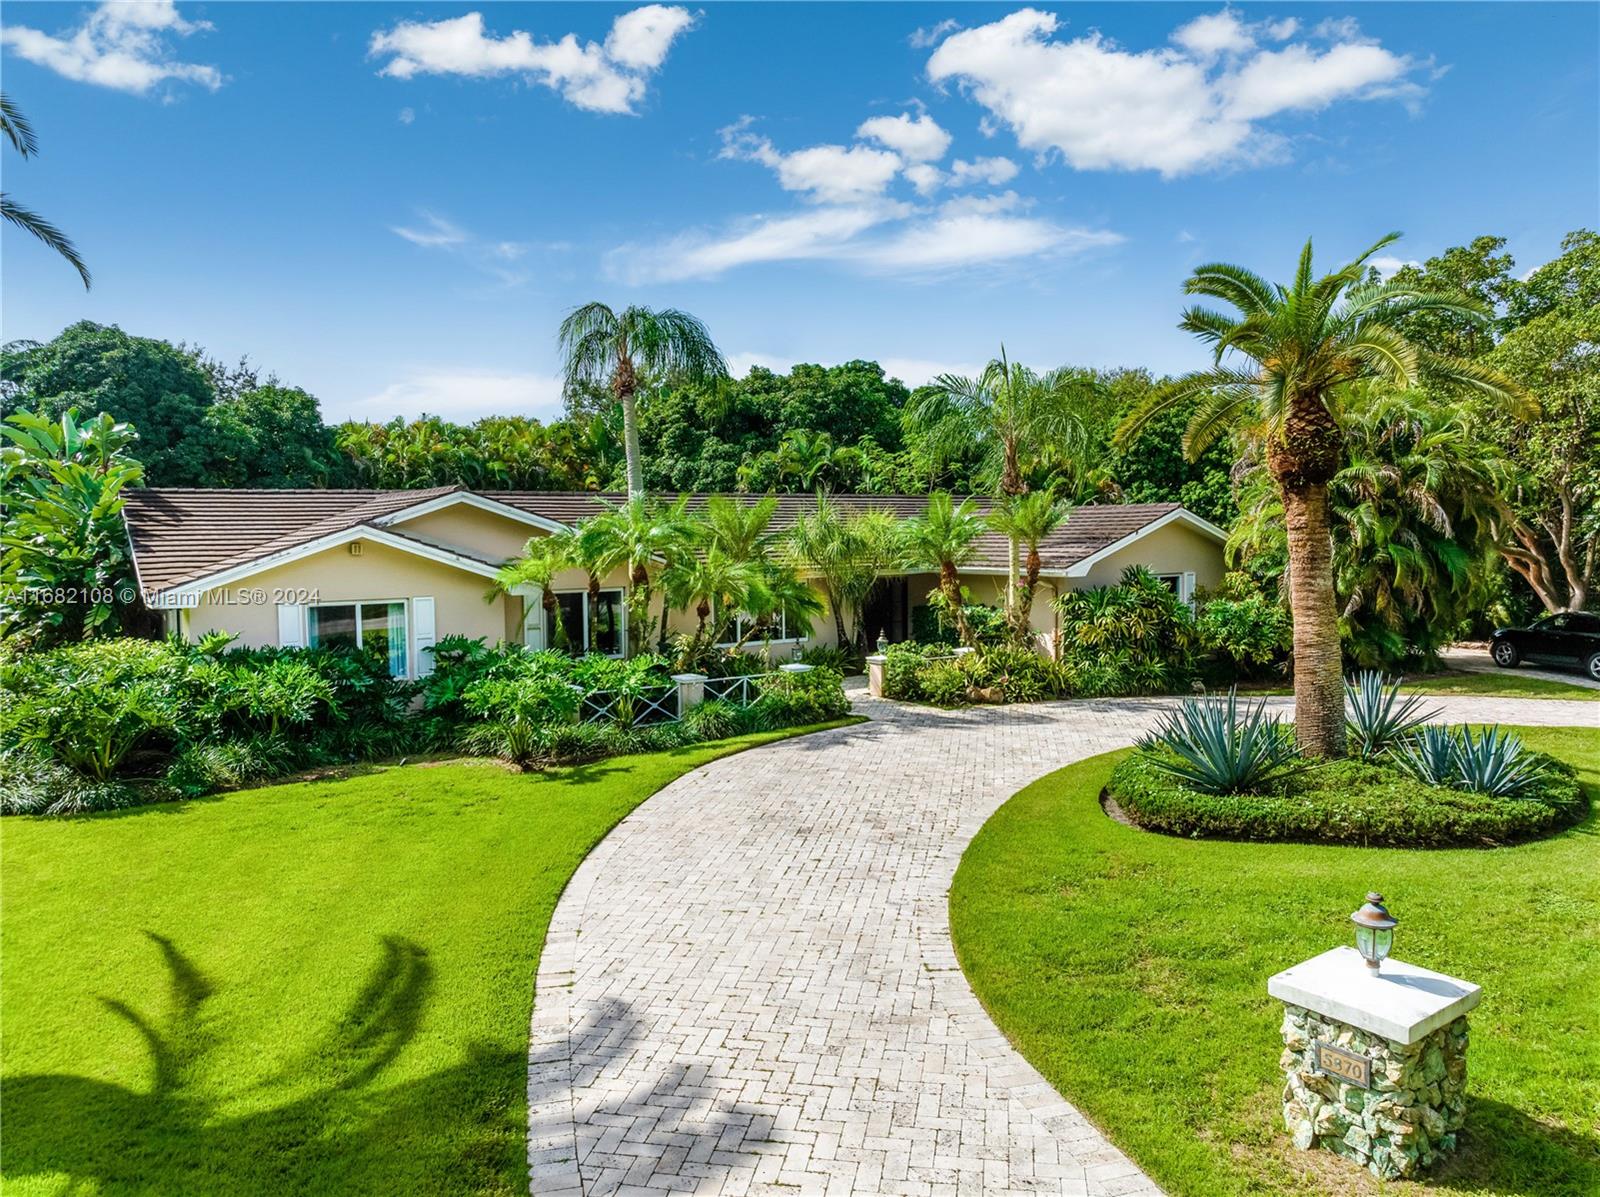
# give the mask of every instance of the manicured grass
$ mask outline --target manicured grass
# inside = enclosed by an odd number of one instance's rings
[[[4,1188],[8,1197],[59,1192],[169,1194],[525,1194],[526,1053],[533,980],[556,898],[579,862],[616,822],[665,783],[719,756],[794,734],[791,730],[528,776],[482,762],[378,768],[344,779],[286,784],[197,801],[73,819],[6,819],[2,827],[4,898],[0,1023],[3,1034]]]
[[[1430,694],[1509,697],[1558,698],[1600,702],[1600,690],[1579,685],[1531,676],[1508,670],[1491,673],[1453,672],[1407,677],[1404,684],[1407,689]]]
[[[1487,997],[1472,1018],[1469,1114],[1462,1152],[1435,1180],[1457,1193],[1554,1195],[1600,1193],[1600,1033],[1600,820],[1596,817],[1547,840],[1503,849],[1428,851],[1182,840],[1132,828],[1106,818],[1096,797],[1120,754],[1107,754],[1058,772],[1018,793],[989,821],[963,857],[950,897],[953,937],[966,975],[1000,1027],[1029,1061],[1173,1194],[1377,1192],[1373,1178],[1325,1152],[1294,1152],[1279,1118],[1281,1005],[1265,993],[1271,973],[1352,938],[1348,917],[1368,888],[1382,890],[1400,921],[1394,955],[1483,984]],[[1600,740],[1591,729],[1519,728],[1529,744],[1575,764],[1593,799],[1600,784]]]
[[[1433,674],[1408,675],[1402,680],[1405,691],[1433,695],[1465,695],[1485,697],[1565,699],[1600,702],[1600,690],[1509,671],[1482,673],[1450,671]],[[1240,692],[1258,695],[1291,695],[1292,687],[1279,683],[1246,683],[1239,686]]]

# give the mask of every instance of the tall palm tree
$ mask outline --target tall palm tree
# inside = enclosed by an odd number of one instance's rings
[[[1020,642],[1030,642],[1031,611],[1042,566],[1039,548],[1043,540],[1065,523],[1070,510],[1069,505],[1057,499],[1051,491],[1030,491],[1004,500],[988,515],[988,526],[1026,549],[1025,571],[1012,615],[1013,633]]]
[[[78,272],[87,291],[91,285],[91,275],[73,243],[60,229],[7,195],[0,193],[0,217],[31,234],[65,258]],[[0,93],[0,132],[24,160],[38,153],[37,137],[29,121],[4,93]]]
[[[502,568],[495,576],[496,590],[486,597],[492,600],[496,593],[509,593],[518,588],[531,585],[539,588],[541,605],[545,615],[547,625],[553,629],[551,648],[565,650],[569,647],[569,640],[564,623],[560,617],[558,602],[551,587],[555,574],[574,564],[573,537],[568,533],[529,538],[521,557]]]
[[[619,313],[603,303],[592,302],[574,309],[560,325],[559,340],[565,385],[569,396],[606,384],[622,409],[629,501],[645,497],[635,395],[642,379],[651,383],[712,381],[727,377],[727,364],[701,320],[683,311],[629,306]]]
[[[999,357],[990,361],[976,379],[944,374],[906,409],[906,418],[925,438],[936,457],[971,451],[975,445],[981,453],[980,476],[1005,499],[1027,492],[1027,470],[1046,458],[1063,458],[1079,453],[1086,440],[1080,412],[1085,388],[1091,385],[1081,373],[1060,368],[1041,375],[1009,359],[1003,346]],[[1009,546],[1008,609],[1014,609],[1019,581],[1021,549],[1014,539]]]
[[[972,634],[965,616],[959,568],[971,561],[976,552],[976,540],[985,530],[985,523],[971,497],[957,506],[948,492],[937,491],[930,494],[925,513],[907,520],[903,531],[903,549],[907,564],[913,567],[935,566],[940,574],[939,590],[962,645],[972,644]]]
[[[1126,447],[1152,418],[1179,405],[1195,405],[1182,443],[1191,460],[1221,436],[1232,431],[1261,455],[1283,499],[1292,615],[1297,743],[1308,756],[1329,757],[1342,753],[1344,733],[1342,664],[1333,572],[1329,485],[1343,463],[1346,445],[1337,417],[1339,395],[1351,384],[1371,379],[1412,387],[1425,367],[1432,377],[1465,385],[1505,402],[1523,398],[1515,385],[1482,364],[1430,354],[1397,331],[1397,322],[1420,311],[1448,313],[1472,323],[1488,323],[1492,313],[1479,301],[1368,277],[1367,260],[1399,237],[1391,233],[1352,261],[1321,278],[1313,274],[1311,241],[1304,246],[1292,285],[1275,285],[1243,267],[1222,263],[1199,266],[1185,284],[1185,293],[1217,299],[1238,309],[1239,317],[1196,305],[1185,311],[1179,325],[1213,347],[1213,365],[1157,389],[1125,418],[1115,436]]]

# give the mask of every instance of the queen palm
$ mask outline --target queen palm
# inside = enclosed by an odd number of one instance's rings
[[[988,525],[994,530],[1025,549],[1025,570],[1012,613],[1012,631],[1019,641],[1027,642],[1031,626],[1031,610],[1042,566],[1039,550],[1041,542],[1066,521],[1070,508],[1050,491],[1033,491],[1001,501],[988,516]]]
[[[1219,437],[1232,432],[1261,456],[1282,498],[1287,544],[1298,745],[1308,755],[1328,757],[1342,752],[1344,729],[1342,665],[1333,573],[1329,485],[1343,464],[1346,443],[1337,418],[1339,394],[1352,384],[1372,379],[1412,387],[1425,367],[1432,377],[1466,385],[1503,401],[1521,397],[1514,385],[1483,365],[1428,353],[1397,331],[1397,321],[1424,310],[1452,314],[1471,323],[1488,323],[1492,313],[1480,302],[1400,283],[1373,281],[1366,263],[1399,236],[1392,233],[1340,269],[1320,277],[1313,275],[1311,241],[1305,244],[1292,285],[1275,285],[1243,267],[1223,263],[1200,266],[1186,282],[1185,293],[1217,299],[1239,310],[1236,317],[1203,306],[1186,309],[1179,325],[1213,347],[1213,365],[1157,389],[1124,419],[1115,436],[1120,445],[1129,445],[1152,418],[1179,405],[1194,405],[1182,444],[1191,461]]]
[[[635,395],[642,378],[653,383],[713,381],[727,377],[726,362],[701,321],[684,311],[630,306],[618,313],[604,303],[592,302],[574,309],[563,321],[558,335],[567,395],[580,395],[600,385],[608,386],[623,412],[628,497],[631,501],[645,497]]]
[[[91,275],[73,243],[63,232],[47,220],[5,194],[0,193],[0,217],[29,233],[54,250],[76,269],[86,289],[91,287]],[[0,92],[0,132],[24,160],[38,153],[38,141],[30,122],[6,95]]]
[[[987,526],[970,497],[957,506],[948,492],[937,491],[930,494],[927,507],[922,514],[907,520],[901,533],[905,560],[912,568],[934,566],[940,575],[939,591],[962,644],[970,645],[973,639],[965,615],[959,569],[971,561],[977,550],[977,540]]]
[[[981,455],[978,477],[997,488],[1002,499],[1027,492],[1027,470],[1047,457],[1062,458],[1075,455],[1086,440],[1079,413],[1084,376],[1062,368],[1041,375],[1009,359],[1003,346],[999,357],[990,361],[976,379],[943,374],[906,408],[908,422],[922,434],[936,458],[978,449]],[[1010,540],[1008,609],[1014,609],[1020,569],[1020,544]]]
[[[551,648],[565,650],[570,646],[567,633],[552,586],[555,574],[574,564],[573,547],[574,538],[569,532],[532,538],[526,544],[523,556],[503,567],[494,577],[498,593],[509,593],[530,585],[538,588],[547,626],[553,629]]]

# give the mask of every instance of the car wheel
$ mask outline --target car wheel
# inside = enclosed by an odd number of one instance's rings
[[[1595,653],[1589,657],[1586,668],[1590,678],[1596,681],[1600,681],[1600,653]]]
[[[1495,644],[1492,651],[1492,658],[1497,665],[1503,668],[1513,668],[1520,662],[1520,654],[1516,646],[1508,641],[1500,641]]]

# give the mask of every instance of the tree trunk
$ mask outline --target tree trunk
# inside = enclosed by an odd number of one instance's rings
[[[1018,603],[1013,625],[1016,638],[1026,647],[1034,647],[1031,624],[1031,611],[1042,565],[1037,545],[1030,545],[1026,560],[1026,572],[1018,594]]]
[[[940,569],[940,585],[950,611],[951,617],[955,625],[959,642],[964,646],[972,647],[972,636],[965,616],[958,573],[954,563],[942,562]]]
[[[1007,440],[1004,446],[1004,459],[1000,489],[1002,502],[1019,496],[1027,490],[1021,475],[1018,447],[1014,441]],[[1008,585],[1006,599],[1006,611],[1014,617],[1017,606],[1021,557],[1019,543],[1014,535],[1008,538]]]
[[[554,593],[547,586],[542,588],[541,597],[541,605],[553,630],[551,638],[552,642],[548,647],[559,650],[567,649],[570,643],[563,621],[560,616],[559,605]]]
[[[1291,609],[1293,616],[1293,654],[1296,740],[1301,752],[1310,757],[1330,758],[1343,755],[1345,722],[1342,663],[1333,574],[1329,495],[1325,483],[1283,489],[1286,526]]]
[[[644,499],[645,493],[639,439],[636,400],[636,377],[631,360],[625,356],[619,361],[612,383],[614,395],[622,407],[624,420],[624,442],[626,462],[628,497],[630,501]]]

